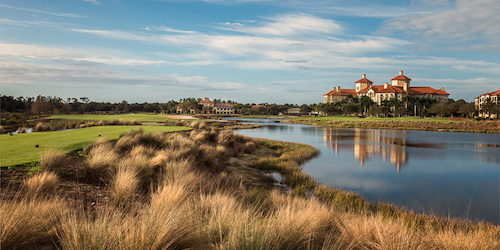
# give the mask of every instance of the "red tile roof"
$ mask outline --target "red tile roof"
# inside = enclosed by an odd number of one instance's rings
[[[202,98],[204,99],[199,102],[200,103],[214,103],[214,101],[210,101],[210,99],[208,98]]]
[[[213,106],[217,107],[226,108],[232,108],[233,106],[232,104],[226,103],[217,103]]]
[[[403,75],[399,75],[397,76],[390,80],[410,80],[412,79]]]
[[[361,78],[361,79],[355,82],[356,83],[373,83],[373,82],[365,78]]]
[[[387,88],[384,88],[384,85],[376,85],[374,86],[360,90],[358,93],[367,93],[371,88],[376,93],[402,93],[404,92],[402,88],[403,87],[391,86],[393,85],[388,85]]]
[[[479,97],[487,95],[490,96],[496,96],[500,95],[500,90],[496,90],[498,91],[488,92],[490,93],[485,93],[479,96]]]
[[[251,108],[267,108],[265,106],[261,105],[252,105]]]
[[[341,89],[340,92],[336,90],[333,90],[323,95],[343,96],[347,96],[351,95],[352,96],[356,96],[357,94],[355,90],[356,89]]]
[[[423,95],[427,94],[442,95],[448,95],[450,94],[445,91],[440,89],[435,89],[431,87],[410,87],[408,91],[408,94],[411,95]]]

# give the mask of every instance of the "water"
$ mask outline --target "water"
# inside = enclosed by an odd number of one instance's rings
[[[276,123],[272,120],[254,119],[247,119],[248,122],[264,124],[264,128],[237,131],[237,133],[249,136],[309,144],[321,150],[321,155],[303,165],[303,171],[325,184],[359,192],[371,201],[383,201],[402,206],[420,212],[479,220],[484,220],[500,225],[500,134],[494,134],[416,131],[350,128],[326,128],[297,124]]]

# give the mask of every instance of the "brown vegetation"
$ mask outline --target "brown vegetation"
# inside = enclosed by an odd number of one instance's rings
[[[63,120],[41,121],[35,124],[33,128],[33,132],[53,131],[67,129],[82,128],[98,126],[113,125],[142,125],[141,121],[135,120],[130,121],[119,119],[120,120],[102,121],[81,121]]]
[[[398,210],[374,208],[357,195],[321,186],[300,171],[300,164],[319,153],[314,148],[304,145],[263,140],[255,140],[212,128],[206,124],[195,124],[196,129],[189,133],[163,134],[149,134],[136,130],[125,135],[115,142],[102,138],[84,150],[79,169],[80,178],[94,185],[103,185],[111,195],[111,199],[99,205],[64,201],[59,198],[60,192],[44,192],[48,195],[29,198],[22,194],[10,199],[4,198],[0,204],[1,219],[2,247],[7,249],[24,248],[103,249],[363,249],[441,249],[470,248],[490,249],[500,247],[500,230],[497,226],[467,227],[460,224],[442,223],[439,229],[429,226],[432,217],[421,216],[424,223],[419,226],[407,222],[413,218]],[[26,186],[32,185],[32,193],[39,193],[55,185],[48,169],[26,181]],[[280,173],[290,193],[275,185],[261,171]],[[45,169],[65,168],[65,163],[55,167],[61,156],[49,152],[44,160]],[[395,215],[384,215],[390,211]]]
[[[433,131],[442,131],[465,132],[492,133],[500,133],[500,122],[496,121],[484,121],[478,122],[474,121],[454,122],[433,122],[395,121],[344,121],[334,120],[328,121],[309,119],[298,119],[287,120],[287,122],[331,127],[350,128],[363,128],[386,129],[418,130]]]

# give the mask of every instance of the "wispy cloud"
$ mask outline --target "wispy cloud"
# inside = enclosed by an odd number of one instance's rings
[[[117,53],[109,51],[103,54],[103,50],[98,50],[96,49],[92,50],[61,48],[47,47],[25,44],[16,44],[0,43],[0,56],[5,60],[9,59],[16,60],[27,60],[39,63],[61,62],[66,63],[83,63],[105,64],[119,66],[147,65],[158,64],[168,64],[169,62],[161,60],[152,60],[137,58],[133,58],[113,55]]]
[[[308,14],[300,13],[298,14],[290,14],[266,18],[266,22],[259,25],[248,26],[239,22],[226,22],[222,28],[225,29],[240,32],[262,35],[291,36],[315,33],[328,34],[337,34],[343,31],[343,27],[332,20],[322,18]]]
[[[42,14],[56,16],[61,17],[80,18],[85,18],[85,16],[75,14],[65,13],[61,13],[48,11],[36,9],[19,7],[8,5],[0,3],[0,7],[29,12]]]
[[[83,0],[84,2],[88,2],[93,4],[95,5],[99,5],[102,3],[97,0]]]
[[[354,60],[348,58],[355,55],[365,57],[369,54],[390,51],[409,45],[407,41],[392,38],[372,36],[353,36],[349,39],[337,37],[338,33],[343,31],[343,27],[331,20],[317,17],[307,14],[292,14],[273,17],[268,17],[256,22],[239,22],[237,26],[233,22],[222,27],[236,33],[226,34],[213,34],[198,32],[180,32],[169,34],[147,33],[112,30],[73,29],[74,32],[86,33],[108,38],[138,41],[162,45],[170,47],[175,46],[179,48],[177,53],[187,50],[189,54],[207,52],[211,57],[204,61],[213,61],[219,63],[223,61],[232,61],[234,66],[252,69],[263,68],[279,69],[310,68],[326,68],[332,65],[332,61],[345,65]],[[222,26],[215,26],[217,30]],[[168,27],[169,30],[178,30]]]
[[[473,1],[465,0],[457,0],[453,8],[444,11],[428,14],[421,14],[409,15],[388,20],[380,30],[381,34],[387,34],[402,33],[411,39],[415,39],[424,44],[432,44],[436,46],[443,44],[447,47],[453,49],[494,49],[500,52],[500,29],[496,28],[500,26],[500,5],[497,0],[477,0]]]

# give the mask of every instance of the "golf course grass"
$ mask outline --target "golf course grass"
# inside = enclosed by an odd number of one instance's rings
[[[109,139],[117,139],[120,135],[124,133],[140,127],[146,132],[155,132],[153,131],[170,132],[188,130],[191,128],[180,126],[98,126],[86,128],[48,132],[40,132],[21,134],[16,134],[11,136],[7,134],[0,135],[0,167],[24,164],[38,160],[41,153],[49,149],[59,149],[68,152],[82,148],[87,144],[92,142],[98,139],[100,135]],[[35,145],[39,145],[38,149]]]
[[[129,121],[136,120],[142,122],[155,122],[174,121],[179,120],[171,118],[176,116],[174,115],[159,114],[149,113],[138,113],[136,114],[130,114],[108,115],[81,114],[72,114],[52,115],[46,119],[52,119],[75,120],[80,120],[103,121],[107,121],[118,120],[120,119]]]

